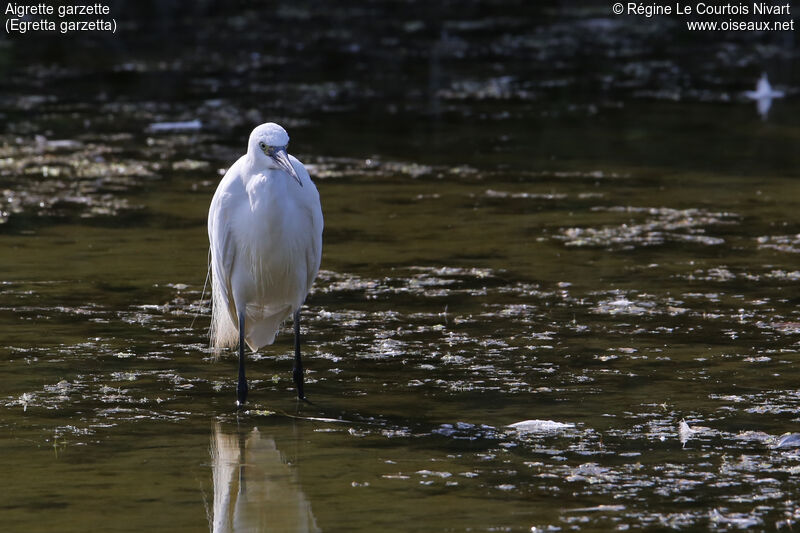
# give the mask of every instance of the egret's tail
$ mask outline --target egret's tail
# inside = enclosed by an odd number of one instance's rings
[[[236,346],[238,342],[238,327],[233,321],[229,309],[229,303],[225,297],[224,293],[218,285],[219,281],[212,277],[212,313],[210,331],[210,343],[215,352],[215,355],[219,355],[221,351],[225,348]]]

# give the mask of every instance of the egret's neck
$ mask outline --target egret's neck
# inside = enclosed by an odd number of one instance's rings
[[[268,162],[266,156],[260,150],[250,147],[245,155],[245,161],[248,168],[252,170],[261,171],[266,171]]]
[[[242,174],[248,181],[251,176],[262,175],[267,175],[272,171],[276,169],[274,165],[261,151],[255,151],[251,149],[245,154],[243,163],[246,171]]]
[[[243,170],[240,174],[244,186],[251,198],[255,195],[264,195],[264,198],[270,198],[276,195],[280,196],[284,194],[287,184],[291,178],[282,175],[283,171],[279,169],[269,160],[265,156],[248,152],[242,158]]]

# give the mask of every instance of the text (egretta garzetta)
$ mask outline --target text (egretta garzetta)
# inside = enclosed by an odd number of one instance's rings
[[[323,219],[318,191],[302,163],[286,152],[290,138],[284,128],[274,123],[266,123],[255,128],[249,136],[247,152],[232,165],[219,184],[211,203],[208,219],[212,299],[211,344],[217,350],[239,344],[239,366],[237,398],[240,407],[246,401],[248,389],[245,373],[245,343],[254,351],[273,343],[279,326],[291,315],[294,319],[295,353],[293,376],[299,398],[304,400],[303,383],[303,369],[300,350],[300,309],[318,272],[321,260]]]

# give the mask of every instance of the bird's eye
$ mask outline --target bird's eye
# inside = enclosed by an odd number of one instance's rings
[[[264,150],[267,148],[266,144],[264,142],[260,142],[259,144],[261,149]]]

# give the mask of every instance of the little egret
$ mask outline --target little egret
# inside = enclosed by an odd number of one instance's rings
[[[318,272],[321,260],[323,219],[318,192],[303,164],[286,151],[289,141],[288,133],[278,124],[266,123],[255,128],[250,135],[247,152],[232,165],[221,181],[212,199],[208,219],[212,289],[211,344],[217,351],[238,344],[239,356],[237,403],[241,407],[246,400],[248,389],[245,373],[245,343],[254,351],[273,343],[279,327],[289,316],[293,316],[294,336],[294,360],[293,377],[299,399],[305,399],[303,388],[303,369],[300,350],[300,309]]]
[[[755,91],[745,91],[744,95],[748,98],[756,101],[757,106],[757,110],[762,119],[766,120],[772,104],[772,100],[778,98],[783,98],[786,94],[782,91],[774,90],[769,81],[766,73],[762,73],[761,77],[757,83]]]

